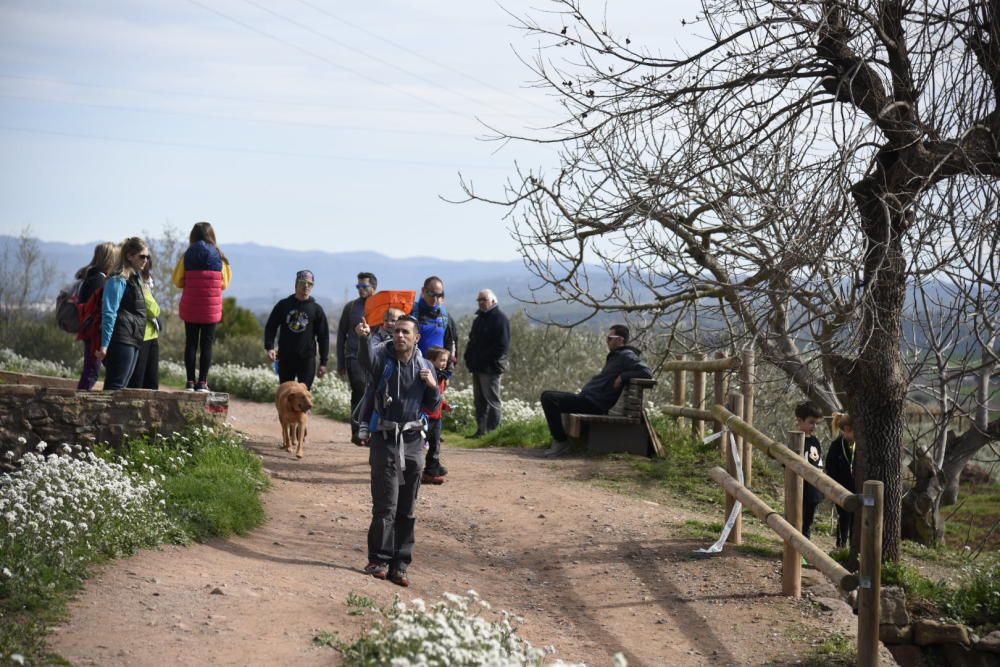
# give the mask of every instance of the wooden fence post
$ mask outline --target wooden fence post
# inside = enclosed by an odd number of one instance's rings
[[[864,483],[861,531],[860,575],[858,597],[858,667],[877,667],[879,663],[879,648],[881,570],[883,527],[883,498],[884,490],[882,482],[869,480]]]
[[[678,369],[674,371],[673,390],[673,404],[679,406],[686,406],[686,371],[682,369]],[[685,359],[683,355],[677,355],[676,360],[683,362]]]
[[[716,371],[714,374],[714,404],[722,405],[726,405],[726,395],[727,389],[726,384],[726,371]],[[727,457],[728,444],[726,436],[719,438],[720,446],[719,444],[721,457]],[[713,432],[717,433],[724,430],[723,425],[716,420]],[[715,359],[725,359],[727,355],[723,352],[716,352]]]
[[[796,530],[801,532],[802,526],[802,506],[803,484],[802,478],[786,466],[784,470],[785,508],[785,518]],[[790,541],[785,541],[783,553],[782,582],[782,594],[797,598],[801,597],[801,556]],[[789,434],[789,448],[801,456],[804,450],[805,435],[801,432],[794,431]]]
[[[733,453],[733,448],[729,444],[728,440],[733,437],[737,453],[741,451],[742,439],[733,432],[729,431],[721,438],[726,441],[726,471],[733,477],[738,479],[737,463]],[[742,544],[742,511],[736,518],[727,542],[736,545]],[[743,403],[743,397],[737,393],[732,393],[729,399],[730,411],[740,419]],[[735,498],[727,493],[724,521],[728,519],[736,500]]]
[[[705,409],[706,387],[706,371],[694,371],[691,402],[693,407],[697,409]],[[703,420],[699,419],[692,419],[692,433],[699,441],[704,438],[705,425]],[[707,356],[703,353],[699,353],[693,356],[696,361],[704,361]]]
[[[740,368],[740,384],[743,397],[743,421],[753,426],[754,419],[754,390],[753,381],[755,370],[755,353],[751,348],[742,352],[742,362]],[[752,482],[753,446],[749,440],[743,440],[742,457],[745,481],[745,486],[750,487]]]

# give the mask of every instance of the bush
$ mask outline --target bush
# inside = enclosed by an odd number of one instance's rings
[[[554,649],[536,649],[518,636],[514,623],[520,620],[501,610],[496,620],[487,620],[480,615],[491,607],[470,590],[465,597],[444,593],[445,600],[434,604],[429,609],[422,599],[413,599],[408,607],[397,598],[391,608],[380,607],[368,598],[352,595],[348,599],[352,614],[374,613],[379,619],[363,636],[351,642],[341,641],[328,633],[316,638],[318,643],[332,643],[342,652],[345,666],[350,667],[422,665],[426,667],[467,666],[512,667],[542,665],[544,660]],[[619,653],[615,658],[615,664],[622,667],[627,664]],[[549,664],[573,667],[561,660]]]
[[[82,343],[76,340],[74,335],[65,332],[58,328],[53,314],[47,313],[44,318],[34,318],[22,317],[9,320],[0,330],[0,348],[9,348],[12,352],[27,358],[37,360],[49,360],[71,368],[79,369],[82,365],[83,353]]]
[[[958,587],[949,595],[943,610],[949,615],[977,629],[984,635],[1000,628],[1000,557],[995,556],[983,563],[971,563],[964,566],[960,573]]]
[[[36,360],[19,355],[9,348],[0,348],[0,369],[8,371],[39,375],[69,378],[79,377],[79,371],[68,367],[58,362]]]

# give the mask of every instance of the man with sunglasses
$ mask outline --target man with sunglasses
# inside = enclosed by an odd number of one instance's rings
[[[347,303],[344,307],[339,321],[336,347],[337,357],[337,369],[339,374],[346,377],[351,390],[351,406],[353,414],[364,393],[367,374],[359,360],[359,339],[355,329],[364,319],[366,300],[376,292],[378,281],[375,275],[369,272],[359,272],[357,276],[356,288],[358,293],[358,298]],[[358,424],[352,420],[352,441],[357,441]]]
[[[442,347],[450,352],[450,365],[454,365],[457,360],[458,349],[457,344],[458,338],[455,323],[448,313],[444,304],[445,294],[443,282],[438,276],[431,276],[425,279],[421,292],[412,310],[412,315],[417,319],[420,333],[419,348],[422,354],[426,356],[428,350],[432,347]]]
[[[311,295],[314,284],[314,274],[307,269],[296,273],[295,292],[277,303],[272,310],[264,328],[264,346],[268,357],[272,362],[279,358],[278,372],[280,382],[296,380],[311,388],[315,377],[322,377],[327,371],[330,337],[327,317],[323,308]],[[317,345],[320,359],[318,370],[316,363]],[[280,349],[276,351],[274,347],[276,335]]]
[[[540,400],[553,441],[545,456],[551,458],[562,456],[571,449],[562,422],[562,413],[589,414],[607,414],[617,401],[626,383],[633,378],[652,378],[652,371],[640,357],[640,350],[628,345],[629,331],[628,326],[617,324],[610,327],[606,339],[609,352],[602,370],[587,382],[579,393],[547,390],[542,393]]]

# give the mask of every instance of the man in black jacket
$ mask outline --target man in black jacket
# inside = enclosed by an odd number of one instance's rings
[[[501,420],[501,375],[507,368],[507,357],[510,339],[510,328],[508,319],[499,309],[493,290],[485,289],[480,291],[477,297],[478,310],[472,326],[464,357],[467,366],[473,377],[473,391],[477,428],[473,437],[479,437],[497,428]]]
[[[355,329],[364,319],[366,300],[373,295],[377,289],[378,280],[374,274],[369,272],[359,272],[357,276],[356,288],[358,293],[358,298],[347,303],[343,308],[338,326],[336,349],[338,373],[347,380],[351,390],[352,427],[352,441],[357,444],[358,424],[353,420],[353,415],[364,393],[368,375],[359,360],[359,339]]]
[[[607,336],[607,346],[609,350],[604,366],[599,373],[590,379],[578,394],[560,391],[543,391],[540,401],[553,439],[552,445],[544,455],[548,457],[558,457],[569,451],[569,442],[562,423],[562,413],[593,414],[606,414],[617,401],[625,384],[633,378],[652,378],[652,370],[641,360],[639,350],[628,345],[629,331],[627,326],[618,324],[611,326]]]
[[[296,379],[310,388],[316,376],[322,377],[326,373],[329,356],[330,339],[328,321],[324,310],[311,296],[314,280],[313,272],[304,269],[296,274],[295,293],[279,301],[272,309],[264,330],[264,346],[270,361],[279,360],[278,370],[280,383]],[[317,343],[320,357],[318,370],[316,366]],[[278,353],[274,348],[276,334],[280,348]]]

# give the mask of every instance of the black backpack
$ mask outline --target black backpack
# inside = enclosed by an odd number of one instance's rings
[[[81,290],[84,280],[80,279],[63,287],[57,297],[55,314],[58,327],[68,333],[75,334],[79,332],[80,324],[78,305]]]

